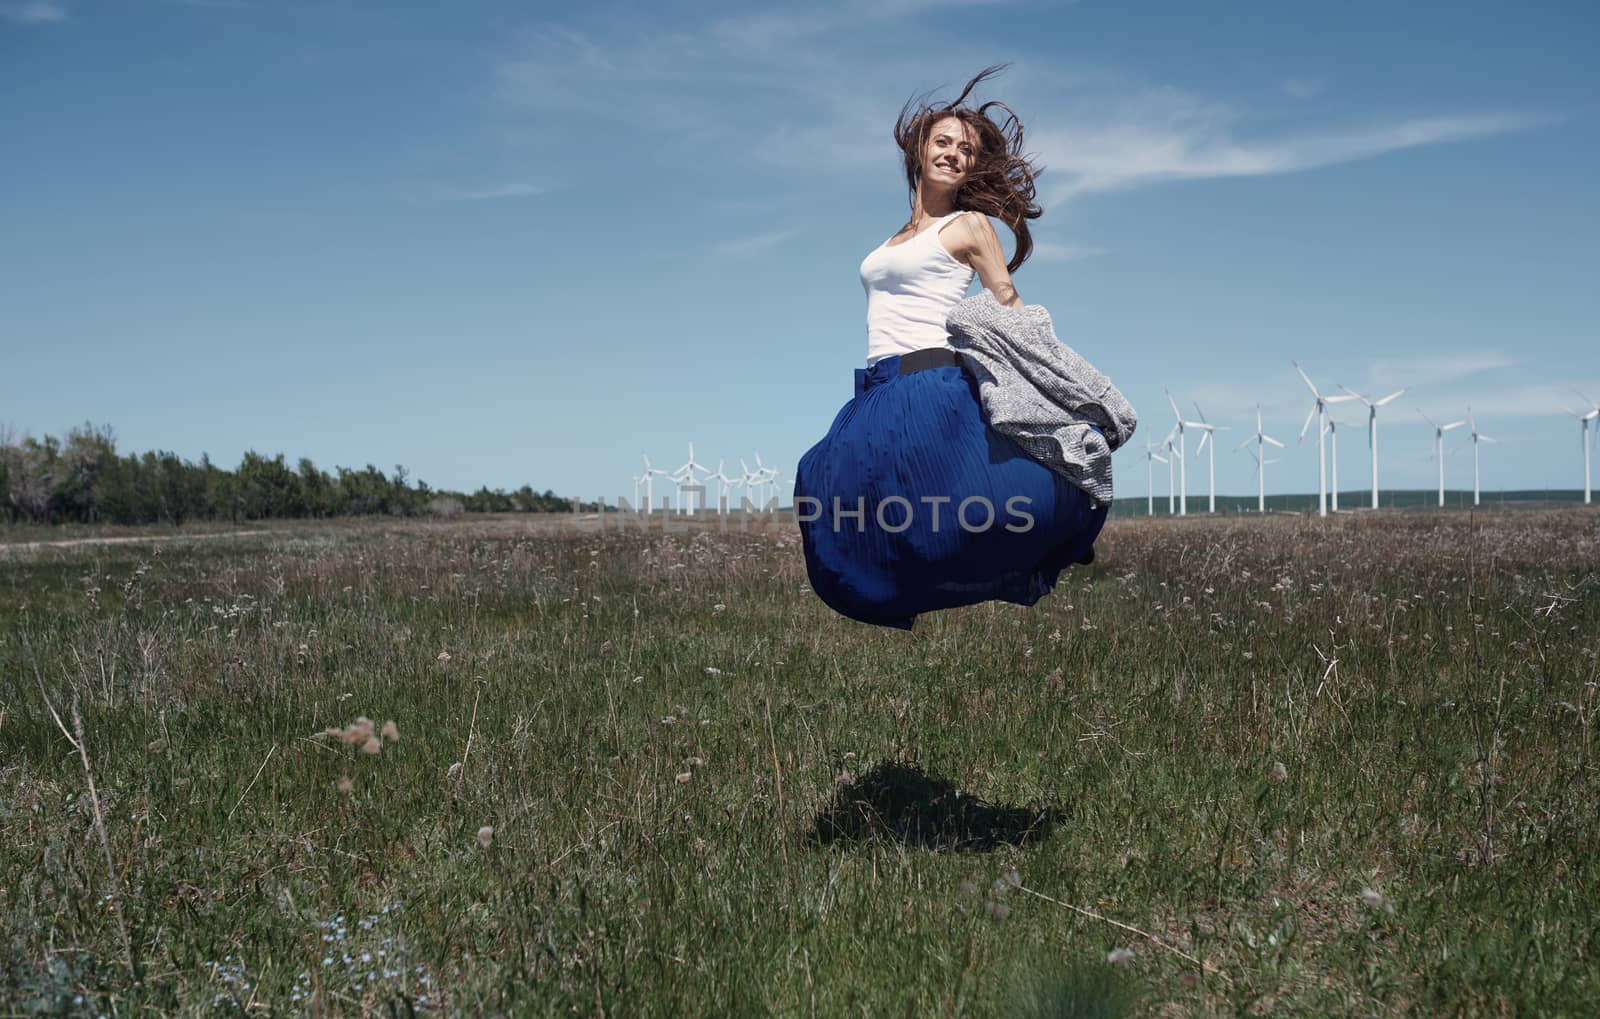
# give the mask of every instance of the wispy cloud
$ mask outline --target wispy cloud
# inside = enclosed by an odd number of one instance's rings
[[[438,198],[447,201],[486,201],[536,196],[547,192],[551,189],[544,186],[525,183],[510,183],[493,187],[478,189],[440,189],[437,194]]]
[[[41,24],[62,22],[68,20],[68,14],[63,5],[45,0],[34,0],[26,3],[11,3],[0,5],[0,18],[19,24]]]
[[[1172,89],[1154,89],[1117,101],[1097,100],[1089,111],[1080,103],[1060,114],[1058,124],[1042,123],[1033,136],[1034,146],[1049,175],[1066,180],[1055,187],[1047,204],[1056,204],[1086,193],[1113,191],[1167,181],[1284,174],[1352,161],[1405,149],[1489,137],[1551,123],[1553,117],[1521,113],[1466,113],[1417,118],[1339,130],[1333,129],[1274,139],[1248,139],[1238,136],[1238,116],[1224,104],[1202,100]]]
[[[1036,242],[1033,249],[1033,257],[1046,261],[1065,261],[1076,260],[1106,254],[1106,249],[1090,246],[1064,243],[1046,242]]]
[[[1286,80],[1282,86],[1285,93],[1295,99],[1307,99],[1316,97],[1327,91],[1328,85],[1325,79],[1319,77],[1297,76]]]
[[[1440,354],[1394,359],[1382,359],[1372,362],[1368,372],[1368,385],[1374,388],[1432,386],[1446,385],[1472,376],[1513,366],[1518,362],[1498,351],[1487,350],[1483,351],[1464,351],[1458,354]]]
[[[802,232],[801,228],[796,227],[718,242],[712,244],[712,250],[719,254],[744,254],[769,249],[779,245]]]

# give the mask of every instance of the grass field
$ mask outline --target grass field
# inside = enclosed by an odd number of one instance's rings
[[[455,1014],[661,1016],[1594,1015],[1600,996],[1600,786],[1593,736],[1600,668],[1600,511],[1111,521],[1092,567],[1074,569],[1033,609],[995,603],[923,617],[912,634],[840,619],[810,594],[793,525],[754,530],[584,533],[523,516],[433,523],[272,524],[270,536],[0,552],[0,1015]]]

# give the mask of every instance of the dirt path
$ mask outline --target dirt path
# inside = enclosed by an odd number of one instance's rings
[[[15,551],[33,551],[45,548],[62,548],[89,545],[110,545],[147,542],[162,542],[265,535],[273,532],[264,530],[241,531],[176,535],[162,535],[86,538],[66,540],[0,543],[0,555]]]

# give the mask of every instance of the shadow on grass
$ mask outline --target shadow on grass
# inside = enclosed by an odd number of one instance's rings
[[[885,840],[937,851],[991,851],[1002,845],[1022,846],[1046,839],[1064,815],[1054,809],[990,804],[957,790],[950,781],[927,774],[916,764],[889,762],[877,764],[851,782],[839,785],[830,801],[820,809],[808,837],[815,844]]]

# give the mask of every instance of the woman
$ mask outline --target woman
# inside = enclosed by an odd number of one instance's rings
[[[1107,509],[986,424],[975,381],[961,366],[946,330],[946,316],[976,278],[1006,307],[1023,307],[1011,277],[1033,250],[1027,222],[1043,212],[1033,201],[1036,169],[1021,155],[1022,125],[1004,104],[990,101],[974,111],[960,106],[974,86],[999,68],[990,67],[971,80],[952,104],[903,108],[893,134],[903,154],[912,218],[862,261],[860,272],[867,298],[868,368],[856,370],[856,395],[838,413],[828,433],[800,459],[793,490],[811,587],[830,607],[853,620],[910,630],[918,613],[996,599],[1029,606],[1049,592],[1067,565],[1089,561]],[[1001,219],[1016,236],[1016,254],[1007,262],[989,215]],[[986,116],[991,105],[1007,110],[1007,133]]]

